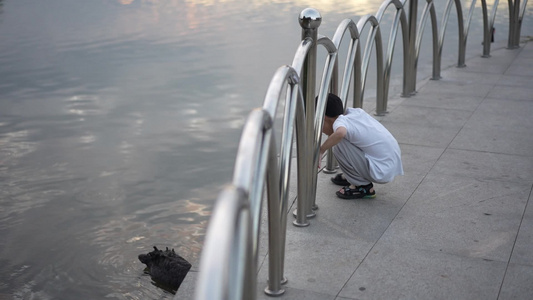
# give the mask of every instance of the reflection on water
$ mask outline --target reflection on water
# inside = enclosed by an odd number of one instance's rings
[[[246,115],[254,107],[260,106],[272,75],[279,66],[290,62],[299,41],[300,33],[297,17],[301,10],[309,6],[317,8],[323,14],[322,33],[331,35],[340,20],[376,12],[382,1],[361,0],[355,1],[326,0],[304,1],[276,0],[252,0],[245,4],[236,0],[103,0],[83,1],[61,0],[38,1],[22,0],[0,0],[0,166],[0,299],[171,299],[172,295],[152,285],[136,255],[150,251],[152,246],[173,248],[194,265],[190,272],[196,272],[205,230],[214,201],[222,187],[231,180],[237,144]],[[498,19],[497,40],[505,41],[505,20]],[[481,49],[475,34],[469,40],[477,56]],[[419,66],[426,65],[422,52]]]

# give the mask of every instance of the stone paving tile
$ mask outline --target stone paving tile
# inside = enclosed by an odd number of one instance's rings
[[[521,76],[515,75],[503,75],[499,81],[498,80],[498,85],[515,86],[521,87],[530,85],[533,81],[533,77],[529,71],[529,74],[525,75],[519,75]]]
[[[512,86],[514,87],[506,86],[500,86],[492,90],[487,96],[491,98],[503,99],[526,100],[533,101],[533,87],[522,87]]]
[[[511,100],[507,100],[486,98],[479,106],[450,145],[450,148],[458,149],[482,151],[511,154],[516,155],[533,156],[533,137],[530,133],[533,126],[533,120],[530,115],[533,114],[533,101]]]
[[[533,160],[522,157],[503,154],[484,152],[447,149],[436,164],[432,171],[442,175],[455,176],[459,178],[468,178],[484,182],[488,181],[511,182],[530,184],[533,182]]]
[[[415,96],[410,98],[404,102],[403,106],[410,106],[414,105],[416,106],[436,108],[454,109],[458,109],[470,111],[474,111],[484,99],[483,97],[475,96],[467,96],[459,94],[454,94],[446,92],[441,92],[437,93],[429,93],[419,94]]]
[[[518,265],[511,263],[508,267],[503,285],[499,294],[498,299],[504,300],[509,299],[530,299],[533,294],[533,266]]]
[[[460,129],[472,114],[472,112],[470,111],[458,109],[452,109],[436,108],[413,106],[403,105],[394,110],[394,114],[389,114],[383,122],[388,124],[391,123],[396,123],[413,124],[422,127],[436,127],[446,129]],[[395,129],[391,125],[388,129]]]
[[[520,54],[520,57],[533,58],[533,43],[526,42],[528,43],[522,43],[521,42],[520,47],[522,47],[522,50]],[[530,37],[529,40],[531,40]]]
[[[523,218],[521,224],[511,258],[511,263],[529,265],[527,266],[533,267],[533,251],[532,253],[533,245],[533,189],[530,194],[529,202],[528,204]]]
[[[508,70],[505,74],[511,75],[526,76],[530,76],[531,74],[531,68],[533,68],[533,59],[528,59],[530,60],[523,60],[515,65],[510,66]]]
[[[442,79],[439,81],[452,81],[450,82],[458,81],[462,82],[466,84],[474,83],[485,84],[489,84],[489,85],[498,83],[501,81],[502,75],[500,74],[491,74],[476,72],[476,69],[467,67],[465,68],[450,68],[442,72]]]
[[[533,113],[533,101],[529,101],[502,99],[486,98],[465,124],[464,127],[466,128],[478,130],[486,129],[495,130],[502,129],[510,131],[520,132],[526,134],[530,133],[530,129],[533,128],[533,120],[531,116]]]
[[[431,81],[429,82],[418,90],[419,93],[429,96],[436,94],[440,94],[444,93],[454,95],[458,95],[478,97],[484,97],[492,90],[493,86],[490,84],[485,84],[474,82],[462,81],[437,80],[439,81]]]
[[[492,51],[490,58],[477,57],[469,60],[466,63],[467,67],[465,69],[471,70],[475,70],[477,72],[491,74],[503,74],[507,70],[514,59],[519,55],[520,51],[515,51],[505,49],[497,51]]]
[[[469,118],[472,112],[463,110],[436,108],[403,105],[394,110],[394,114],[387,115],[387,117],[381,122],[393,135],[397,139],[399,143],[414,145],[428,146],[442,148],[446,148]]]
[[[446,128],[429,125],[422,126],[422,125],[407,123],[384,121],[381,123],[385,125],[398,142],[402,144],[424,146],[444,149],[451,143],[461,128]]]
[[[500,183],[496,181],[482,182],[472,179],[438,175],[431,173],[422,183],[402,210],[391,224],[381,239],[398,247],[414,247],[437,252],[439,251],[467,257],[474,257],[507,262],[511,254],[520,222],[531,188],[527,185],[513,185],[509,183]]]
[[[498,293],[506,267],[506,263],[475,258],[468,258],[439,252],[419,250],[413,247],[396,247],[386,243],[380,242],[372,250],[338,296],[359,299],[493,299]]]
[[[463,128],[450,145],[450,148],[468,150],[481,151],[526,156],[532,157],[533,153],[533,135],[513,130],[497,128],[491,128],[476,129],[470,128]],[[529,129],[524,128],[524,132]]]
[[[330,182],[329,177],[324,175],[320,179],[318,186],[317,198],[317,202],[319,209],[316,211],[317,217],[310,220],[312,227],[321,227],[336,231],[343,234],[343,237],[351,239],[359,239],[366,242],[374,243],[378,240],[405,203],[408,198],[416,188],[423,177],[419,175],[417,179],[412,179],[416,176],[399,178],[389,185],[375,185],[377,196],[375,199],[346,200],[336,197],[335,192],[341,188]]]
[[[287,287],[320,293],[335,295],[342,287],[351,275],[354,269],[359,265],[370,248],[372,244],[359,239],[345,238],[339,237],[339,232],[334,228],[329,228],[322,226],[312,226],[301,228],[295,228],[299,234],[289,234],[287,238],[285,256],[285,275],[288,279]],[[260,270],[258,277],[258,285],[264,284],[268,276],[268,268],[264,267]],[[291,226],[287,228],[291,232]]]
[[[512,75],[527,76],[531,76],[531,70],[533,67],[533,57],[523,56],[519,56],[521,57],[516,58],[508,69],[505,73],[506,74]]]
[[[413,174],[419,174],[426,175],[433,167],[440,157],[444,152],[445,148],[430,147],[415,145],[404,144],[400,143],[400,147],[402,154],[402,161],[405,175],[397,177],[395,180],[404,177],[408,177]]]

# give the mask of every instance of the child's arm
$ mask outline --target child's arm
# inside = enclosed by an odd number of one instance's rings
[[[328,137],[326,141],[321,145],[320,150],[320,157],[322,157],[325,152],[326,151],[340,142],[345,136],[347,132],[346,128],[341,126],[339,127],[338,127],[336,131]]]

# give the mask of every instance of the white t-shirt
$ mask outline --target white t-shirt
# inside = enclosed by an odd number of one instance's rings
[[[359,108],[348,108],[345,114],[339,116],[332,126],[335,131],[340,127],[345,127],[347,132],[344,138],[354,145],[362,150],[369,162],[370,169],[370,173],[374,178],[380,182],[390,182],[397,175],[403,175],[403,167],[401,159],[401,152],[398,144],[396,140],[388,130],[379,122],[363,110]]]

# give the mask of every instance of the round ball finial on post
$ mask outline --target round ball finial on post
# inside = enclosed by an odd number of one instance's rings
[[[300,13],[299,18],[299,22],[302,28],[305,29],[316,29],[320,26],[322,19],[321,15],[320,15],[319,11],[313,8],[306,8]]]

